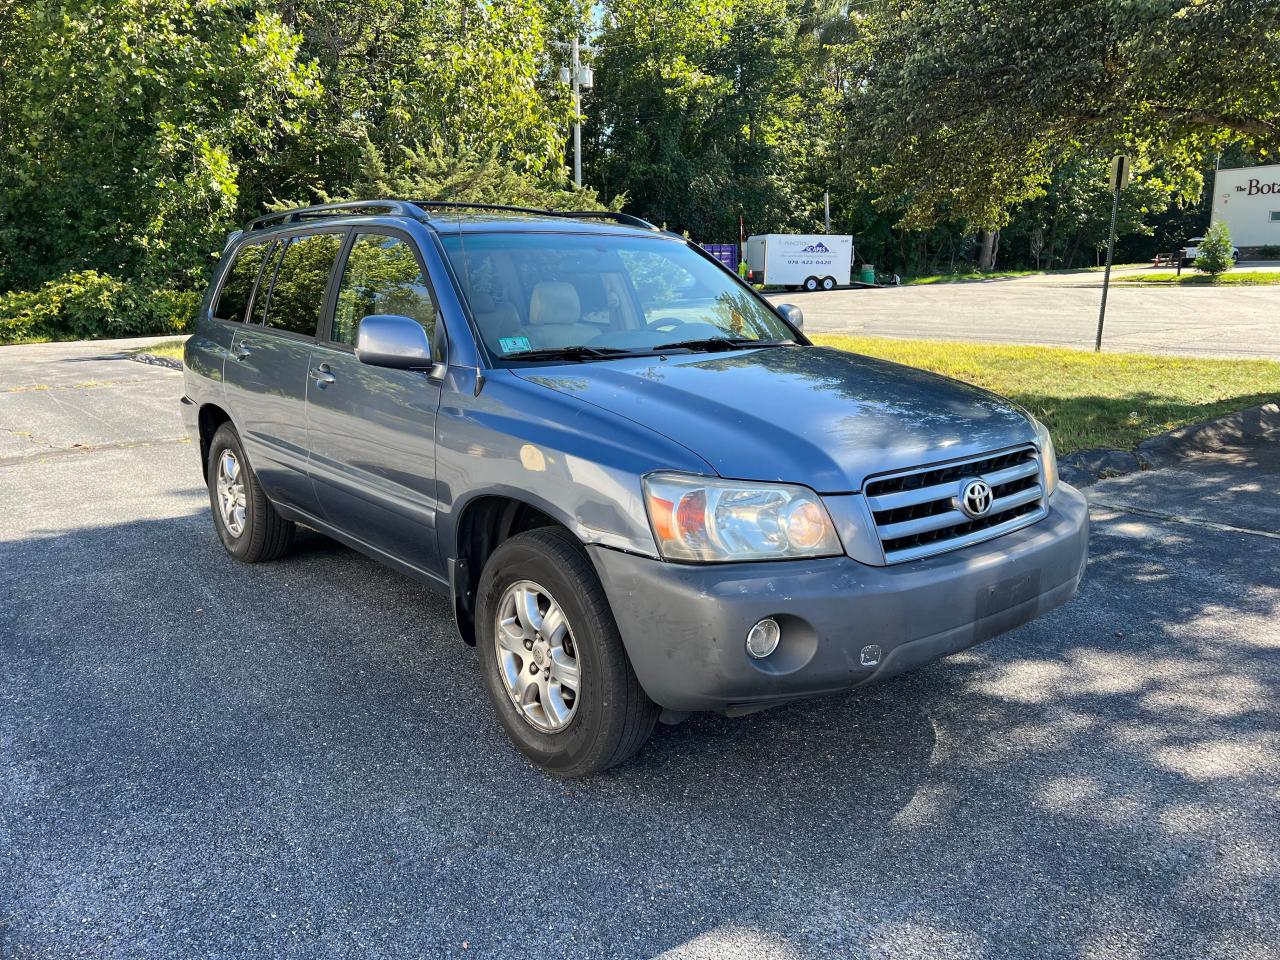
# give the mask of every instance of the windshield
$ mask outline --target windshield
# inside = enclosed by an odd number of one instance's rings
[[[494,233],[445,236],[441,238],[487,347],[499,358],[519,359],[522,354],[569,353],[580,359],[667,349],[710,350],[795,341],[794,333],[770,310],[719,267],[679,241],[658,237],[540,233]]]

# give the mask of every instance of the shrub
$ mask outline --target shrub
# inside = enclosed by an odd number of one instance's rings
[[[1213,275],[1223,274],[1233,266],[1233,252],[1229,228],[1224,222],[1219,221],[1211,225],[1207,231],[1204,240],[1198,245],[1195,265],[1198,270]]]
[[[1272,244],[1267,244],[1258,248],[1258,257],[1265,259],[1280,259],[1280,245]]]
[[[39,293],[28,291],[12,291],[0,296],[0,343],[13,343],[42,338],[41,330],[47,315],[42,311],[43,301]]]
[[[149,291],[92,270],[66,274],[47,282],[36,291],[13,291],[0,296],[0,344],[45,339],[87,339],[182,332],[189,327],[200,298],[198,294],[167,289]]]
[[[201,294],[191,291],[177,291],[169,289],[161,289],[152,292],[147,298],[143,312],[149,321],[149,328],[142,332],[158,334],[184,333],[193,328],[198,307],[201,300]]]

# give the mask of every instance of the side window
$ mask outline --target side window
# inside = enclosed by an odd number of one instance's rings
[[[275,241],[270,246],[266,261],[252,306],[249,320],[250,324],[264,325],[270,297],[270,292],[276,275],[283,250],[286,242]]]
[[[432,340],[435,336],[436,310],[430,291],[409,243],[396,237],[373,234],[359,234],[353,243],[343,271],[333,323],[332,341],[354,345],[359,321],[365,316],[373,314],[397,314],[407,316],[419,322]]]
[[[235,322],[243,321],[267,247],[260,242],[240,247],[224,281],[213,310],[214,317]]]
[[[271,292],[266,317],[266,327],[314,336],[332,266],[342,242],[342,235],[329,233],[304,236],[291,239],[285,248]]]

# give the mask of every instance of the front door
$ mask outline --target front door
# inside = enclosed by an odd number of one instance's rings
[[[267,262],[247,322],[237,329],[224,369],[227,402],[251,464],[270,499],[315,514],[318,508],[307,470],[308,435],[305,400],[311,351],[332,268],[344,236],[330,232],[297,236],[277,241]]]
[[[331,322],[311,351],[307,399],[311,450],[310,471],[325,518],[345,534],[439,579],[443,576],[436,536],[435,432],[441,387],[425,372],[380,368],[361,363],[353,353],[360,318],[373,314],[400,314],[421,322],[439,357],[435,301],[411,239],[394,231],[373,229],[353,234],[341,276]]]

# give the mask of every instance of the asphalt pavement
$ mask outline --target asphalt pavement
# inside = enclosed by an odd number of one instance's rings
[[[250,568],[227,558],[214,534],[192,444],[181,439],[178,374],[110,357],[118,344],[0,348],[0,958],[378,957],[701,958],[1280,958],[1280,453],[1273,447],[1228,452],[1094,486],[1092,557],[1081,597],[1043,619],[968,652],[859,694],[799,704],[735,721],[706,715],[658,732],[636,762],[590,781],[560,783],[530,767],[505,740],[482,693],[475,652],[456,639],[443,598],[317,535],[304,536],[286,560]]]
[[[774,303],[791,302],[803,309],[808,333],[840,333],[884,337],[1053,345],[1093,349],[1101,295],[1101,274],[1092,270],[1068,273],[874,289],[844,289],[828,292],[779,292],[768,295]],[[1104,334],[1104,350],[1199,356],[1280,358],[1280,286],[1168,286],[1115,282],[1110,287]],[[1116,276],[1132,276],[1149,268],[1126,267]]]

